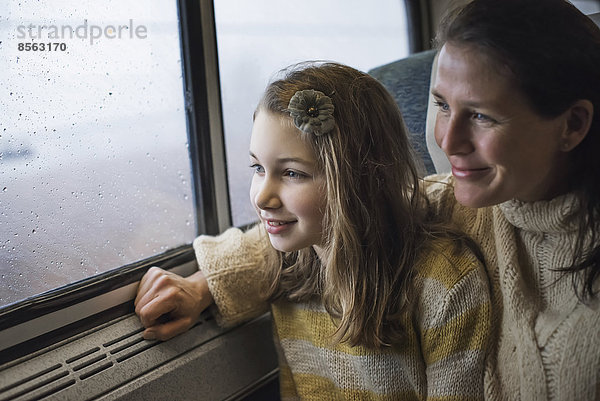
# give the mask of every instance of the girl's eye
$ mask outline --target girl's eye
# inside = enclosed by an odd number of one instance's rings
[[[300,179],[305,177],[305,175],[301,173],[292,170],[288,170],[283,174],[287,177],[293,179]]]
[[[434,104],[440,111],[445,112],[449,111],[449,106],[447,103],[440,101],[434,101]]]
[[[254,164],[250,166],[254,171],[255,173],[260,174],[264,173],[264,167],[258,164]]]

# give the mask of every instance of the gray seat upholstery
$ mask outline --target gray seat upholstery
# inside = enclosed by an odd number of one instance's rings
[[[432,159],[428,151],[426,141],[426,124],[432,64],[436,53],[435,49],[414,54],[406,58],[369,70],[369,74],[381,82],[395,99],[403,115],[405,123],[409,132],[412,145],[424,164],[425,174],[432,174],[436,172]]]

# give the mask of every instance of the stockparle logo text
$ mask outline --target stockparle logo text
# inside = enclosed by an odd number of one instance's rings
[[[17,38],[21,39],[42,40],[50,39],[53,40],[61,40],[77,38],[82,39],[89,39],[89,43],[93,45],[95,41],[102,38],[113,39],[146,39],[148,35],[148,31],[146,25],[136,25],[132,19],[129,19],[128,24],[120,25],[106,25],[104,26],[89,24],[87,19],[84,19],[83,23],[77,26],[71,25],[37,25],[33,24],[17,26]]]

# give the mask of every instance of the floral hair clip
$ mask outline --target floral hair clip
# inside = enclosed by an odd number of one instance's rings
[[[319,91],[311,89],[297,91],[291,99],[287,109],[293,119],[295,126],[303,132],[320,136],[329,133],[335,126],[335,121],[333,116],[334,106],[330,97]]]

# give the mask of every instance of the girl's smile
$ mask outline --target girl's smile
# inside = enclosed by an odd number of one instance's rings
[[[284,221],[276,220],[262,219],[265,221],[265,225],[266,231],[270,234],[275,235],[280,234],[291,228],[295,221]]]

